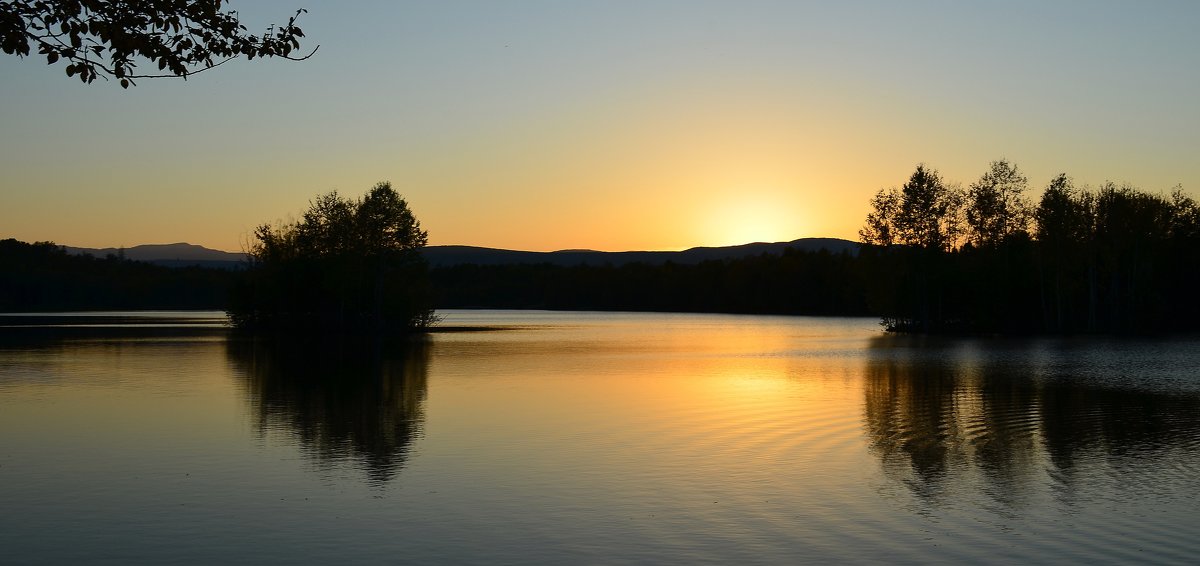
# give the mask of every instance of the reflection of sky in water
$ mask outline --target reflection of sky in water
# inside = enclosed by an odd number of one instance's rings
[[[1053,339],[1030,340],[893,338],[881,335],[874,320],[661,314],[453,311],[442,324],[448,328],[487,326],[503,330],[435,333],[425,345],[398,346],[311,341],[280,346],[211,337],[95,337],[0,345],[0,546],[10,555],[69,561],[102,556],[190,562],[227,561],[601,562],[990,561],[1185,561],[1200,550],[1200,398],[1190,368],[1197,348],[1189,342]]]

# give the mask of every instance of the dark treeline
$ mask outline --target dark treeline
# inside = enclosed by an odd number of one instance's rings
[[[787,250],[781,255],[764,255],[732,260],[716,260],[693,264],[627,264],[620,266],[561,266],[548,264],[462,265],[430,269],[427,284],[420,265],[407,264],[405,276],[383,288],[399,285],[406,291],[384,293],[398,300],[408,296],[407,287],[415,284],[432,289],[437,308],[506,308],[851,315],[868,315],[864,274],[854,254]],[[229,309],[249,293],[261,293],[258,304],[305,304],[318,311],[355,312],[367,307],[339,300],[336,311],[323,307],[323,300],[303,300],[309,295],[321,297],[325,287],[354,292],[344,281],[365,281],[373,287],[375,270],[363,277],[364,264],[343,259],[295,260],[254,271],[230,271],[197,267],[171,268],[113,257],[72,256],[51,242],[29,243],[7,240],[0,242],[0,311],[135,309]],[[373,289],[366,296],[375,297]]]
[[[166,309],[224,309],[227,303],[227,291],[238,274],[230,271],[198,268],[171,268],[127,260],[114,255],[99,259],[88,255],[71,255],[51,242],[27,243],[11,239],[0,240],[0,310],[11,312],[51,310]]]
[[[533,308],[537,309],[755,313],[829,315],[870,315],[864,291],[864,274],[854,254],[787,250],[782,255],[764,255],[730,260],[708,261],[693,265],[632,263],[620,266],[492,265],[462,265],[432,269],[431,278],[440,308]]]
[[[1025,198],[1026,178],[1009,162],[1001,160],[966,190],[942,181],[937,172],[920,165],[904,186],[878,192],[860,236],[867,244],[860,254],[871,285],[868,291],[872,308],[882,314],[885,327],[899,331],[1035,333],[1151,333],[1194,330],[1194,322],[1200,313],[1200,206],[1178,189],[1167,197],[1109,183],[1093,190],[1075,188],[1065,174],[1054,177],[1036,203]]]

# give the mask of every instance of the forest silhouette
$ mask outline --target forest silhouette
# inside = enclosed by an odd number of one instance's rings
[[[1107,182],[1096,190],[1077,189],[1065,174],[1052,179],[1036,204],[1025,198],[1026,179],[1012,163],[1001,159],[965,190],[943,181],[937,172],[921,164],[902,187],[880,190],[871,201],[872,209],[860,234],[865,245],[860,255],[872,306],[889,330],[929,332],[1068,333],[1074,332],[1145,333],[1191,330],[1200,307],[1194,294],[1200,283],[1200,206],[1178,188],[1166,197]]]
[[[241,274],[227,270],[188,267],[172,268],[128,260],[115,253],[99,259],[90,255],[73,255],[51,242],[26,243],[13,239],[0,240],[0,310],[11,312],[86,310],[179,309],[223,309],[228,303],[228,291]]]
[[[1065,174],[1054,177],[1036,202],[1026,197],[1027,180],[1013,164],[1000,159],[966,189],[943,180],[936,170],[920,164],[902,187],[880,190],[870,202],[858,253],[787,249],[781,253],[704,261],[696,264],[635,262],[618,265],[472,264],[429,267],[419,253],[427,237],[405,202],[387,183],[379,183],[361,199],[347,199],[332,193],[316,198],[298,222],[258,228],[249,270],[162,267],[110,257],[70,256],[53,243],[0,242],[0,309],[7,311],[163,308],[225,308],[239,328],[384,332],[421,330],[433,321],[432,308],[496,308],[746,313],[845,316],[877,315],[889,331],[930,333],[1159,333],[1192,331],[1200,312],[1200,205],[1179,189],[1163,196],[1108,182],[1096,189],[1076,188]]]

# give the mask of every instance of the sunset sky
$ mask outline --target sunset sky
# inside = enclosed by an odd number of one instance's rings
[[[0,237],[98,248],[184,241],[233,252],[241,249],[256,224],[297,216],[315,195],[333,190],[356,196],[387,179],[405,196],[435,244],[463,244],[518,249],[665,250],[822,236],[856,239],[872,193],[901,183],[921,161],[964,185],[977,178],[993,159],[1008,158],[1027,174],[1035,198],[1053,175],[1064,171],[1084,186],[1112,180],[1154,192],[1181,187],[1200,196],[1200,3],[1191,0],[1152,2],[864,2],[739,1],[451,2],[233,1],[253,32],[307,7],[300,24],[318,53],[308,61],[237,61],[184,80],[144,80],[126,92],[104,80],[85,86],[39,57],[0,56]]]

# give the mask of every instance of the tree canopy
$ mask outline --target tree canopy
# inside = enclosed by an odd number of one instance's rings
[[[259,35],[249,34],[234,10],[223,10],[224,0],[146,0],[115,2],[104,0],[6,0],[0,3],[0,48],[6,54],[24,57],[35,52],[46,57],[48,64],[66,62],[65,73],[89,84],[99,77],[115,78],[124,89],[134,84],[134,79],[188,76],[222,64],[234,58],[277,57],[293,60],[305,60],[316,50],[297,57],[304,33],[295,23],[304,10],[299,10],[282,25],[271,24]],[[146,73],[137,67],[141,58],[158,68]]]
[[[257,228],[249,253],[252,261],[249,275],[231,297],[230,315],[236,325],[246,328],[371,331],[409,330],[426,326],[432,321],[426,265],[418,250],[428,242],[426,234],[404,200],[387,182],[378,183],[361,199],[346,199],[334,192],[316,197],[299,221],[277,225],[264,224]]]
[[[881,189],[871,201],[872,209],[860,234],[864,243],[887,246],[894,244],[908,245],[934,250],[948,250],[956,246],[962,232],[961,211],[963,204],[962,191],[956,186],[946,184],[936,170],[920,164],[901,188]]]
[[[1076,188],[1065,174],[1053,177],[1035,206],[1023,195],[1028,181],[1013,163],[999,159],[965,192],[943,182],[936,172],[921,164],[901,189],[883,189],[876,194],[859,236],[866,245],[863,250],[872,308],[883,313],[884,325],[893,330],[1020,332],[1155,332],[1189,327],[1200,314],[1200,303],[1193,297],[1200,280],[1200,204],[1177,188],[1170,195],[1153,194],[1108,182],[1094,190]]]
[[[1013,163],[1003,159],[991,163],[989,169],[967,190],[966,218],[970,242],[977,247],[995,247],[1008,238],[1027,234],[1031,214],[1030,206],[1023,196],[1028,180]]]

